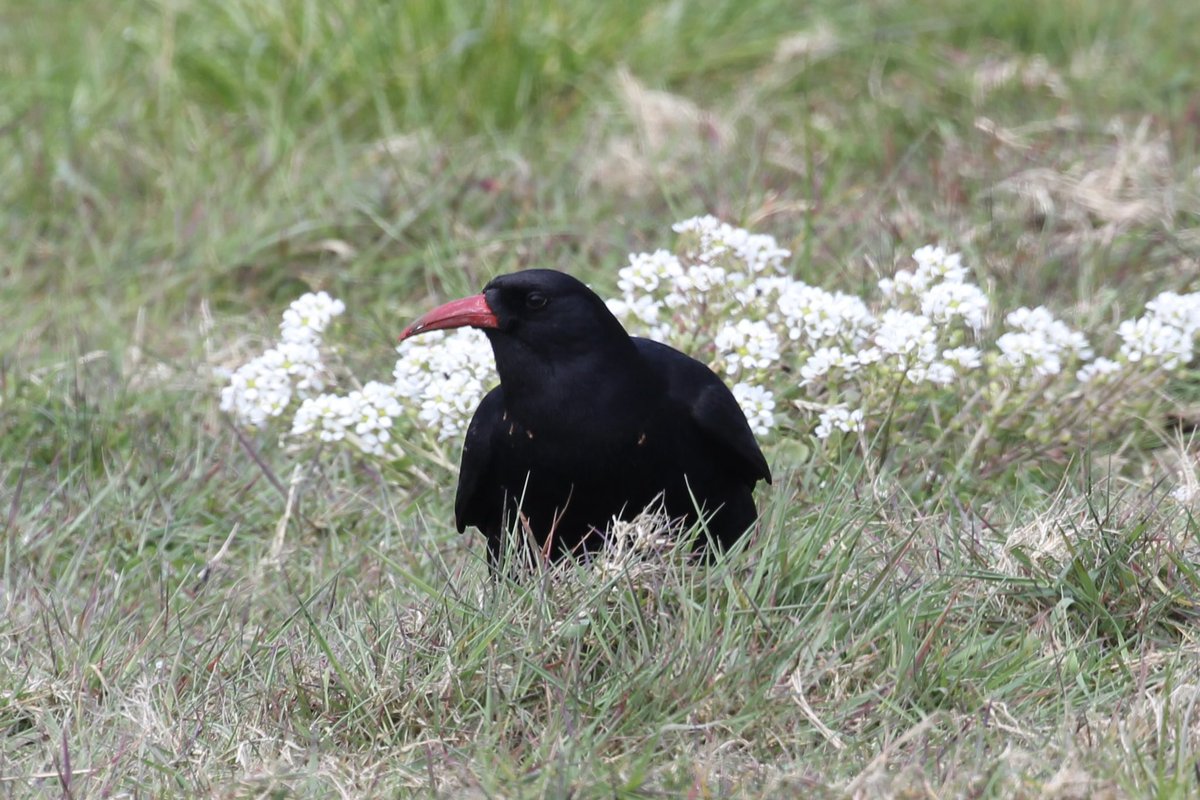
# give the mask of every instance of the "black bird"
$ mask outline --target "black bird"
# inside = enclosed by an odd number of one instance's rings
[[[517,527],[527,530],[549,559],[600,549],[612,518],[629,519],[660,501],[669,518],[691,524],[703,518],[711,539],[724,548],[741,536],[757,519],[751,491],[758,480],[771,481],[769,467],[733,394],[710,368],[665,344],[630,336],[597,295],[577,279],[554,270],[529,270],[495,278],[477,295],[447,303],[422,316],[402,333],[401,340],[426,331],[470,326],[482,329],[492,344],[500,382],[478,405],[465,437],[455,508],[457,529],[475,526],[486,536],[492,566],[502,558],[506,534]]]

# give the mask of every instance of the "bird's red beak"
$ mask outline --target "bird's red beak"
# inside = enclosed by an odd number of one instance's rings
[[[482,293],[450,302],[436,308],[417,319],[401,333],[400,342],[414,335],[434,330],[456,328],[469,326],[479,328],[499,328],[499,321]]]

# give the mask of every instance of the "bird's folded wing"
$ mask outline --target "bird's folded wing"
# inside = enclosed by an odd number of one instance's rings
[[[718,381],[714,384],[705,386],[691,400],[689,407],[693,419],[701,430],[732,452],[741,463],[743,476],[751,486],[759,480],[764,480],[769,484],[772,480],[768,464],[739,405],[730,391]]]
[[[490,470],[496,431],[502,420],[503,408],[503,396],[501,387],[497,386],[486,395],[477,408],[465,436],[455,502],[455,517],[457,530],[462,533],[469,524],[485,529],[488,523],[487,514],[501,514],[500,508],[492,509],[487,507],[486,499],[480,496],[482,477]]]
[[[694,422],[701,431],[735,458],[740,468],[741,477],[752,487],[759,479],[771,482],[769,466],[735,397],[718,376],[704,364],[666,345],[647,339],[635,338],[634,342],[642,355],[656,370],[666,378],[665,385],[673,403],[687,410]]]

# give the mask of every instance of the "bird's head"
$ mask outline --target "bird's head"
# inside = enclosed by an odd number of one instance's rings
[[[536,269],[499,276],[487,284],[482,293],[447,303],[427,313],[411,324],[400,336],[401,341],[427,331],[470,326],[482,329],[492,342],[503,377],[505,355],[567,363],[573,356],[604,350],[611,346],[629,347],[628,336],[601,298],[578,279],[556,270]]]

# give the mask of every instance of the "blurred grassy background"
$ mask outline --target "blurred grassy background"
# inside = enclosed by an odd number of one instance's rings
[[[1000,306],[1046,303],[1081,325],[1131,316],[1157,290],[1198,288],[1200,135],[1200,5],[1188,0],[953,0],[633,2],[381,2],[377,0],[0,0],[0,519],[6,519],[0,633],[0,785],[2,791],[243,795],[379,794],[438,782],[446,793],[590,795],[598,784],[671,793],[917,792],[1009,796],[1185,796],[1193,790],[1190,705],[1155,728],[1154,704],[1194,677],[1194,642],[1173,600],[1151,608],[1126,566],[1150,552],[1149,512],[1095,512],[1086,474],[1051,525],[1043,495],[1009,497],[1012,526],[1084,527],[1103,551],[1100,573],[1068,569],[1017,582],[998,579],[963,534],[962,519],[904,505],[857,505],[862,476],[797,471],[763,499],[774,520],[746,579],[734,567],[700,580],[707,599],[693,607],[688,576],[664,579],[667,611],[644,618],[645,595],[598,613],[603,592],[556,601],[533,593],[460,606],[451,600],[472,546],[449,531],[449,489],[391,490],[359,467],[339,466],[306,495],[303,520],[283,524],[301,542],[282,569],[265,568],[283,500],[266,476],[289,462],[267,439],[265,471],[251,462],[216,412],[214,367],[230,367],[256,351],[286,303],[311,287],[345,298],[347,357],[365,375],[388,374],[395,335],[432,298],[477,289],[491,274],[534,265],[570,270],[607,289],[629,251],[670,246],[669,223],[706,211],[776,236],[795,251],[794,274],[825,287],[864,291],[902,255],[929,241],[963,249]],[[582,686],[519,658],[511,696],[492,691],[530,641],[586,659],[554,621],[594,613],[609,642],[610,681]],[[926,781],[878,773],[867,768],[886,745]],[[816,693],[777,699],[797,664],[811,669]],[[666,651],[678,660],[675,673],[646,671]],[[145,676],[147,664],[168,671],[170,692]],[[421,629],[412,616],[439,620],[444,636]],[[861,550],[841,550],[845,530]]]
[[[997,183],[1036,163],[1067,171],[1071,159],[1104,142],[1108,125],[1150,117],[1182,172],[1195,154],[1196,73],[1188,52],[1199,13],[1186,3],[1143,2],[987,3],[545,3],[404,4],[371,2],[75,2],[52,0],[36,4],[9,2],[3,10],[2,147],[6,287],[19,313],[0,341],[5,351],[23,353],[92,336],[100,347],[123,338],[141,308],[161,327],[206,298],[231,313],[277,305],[304,284],[334,287],[364,313],[394,312],[431,275],[472,286],[485,274],[532,262],[604,273],[631,248],[660,243],[665,221],[707,210],[766,228],[799,245],[799,271],[814,276],[853,269],[863,255],[890,256],[895,241],[956,240],[1027,274],[1015,286],[1038,292],[1056,266],[1090,274],[1096,261],[1148,267],[1139,243],[1102,244],[1084,258],[1048,247],[1006,217],[996,226]],[[643,108],[616,77],[621,67],[643,86],[689,98],[692,108]],[[323,244],[333,239],[351,246],[356,257],[340,260]],[[980,119],[1027,140],[1012,148]],[[1130,265],[1105,263],[1105,278]],[[54,293],[52,304],[27,302]]]

